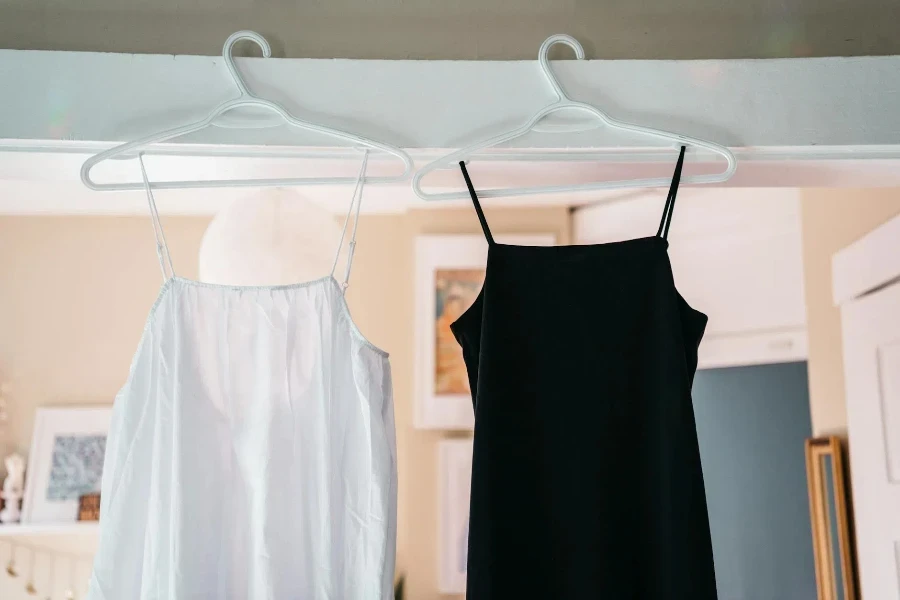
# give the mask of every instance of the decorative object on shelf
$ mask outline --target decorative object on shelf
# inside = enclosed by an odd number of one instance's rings
[[[42,547],[40,549],[23,544],[18,543],[10,546],[10,560],[7,564],[6,573],[12,578],[17,578],[21,575],[15,561],[16,556],[21,557],[23,552],[27,552],[29,558],[27,576],[22,578],[22,588],[28,596],[38,596],[43,600],[63,600],[67,598],[76,599],[80,593],[86,593],[87,577],[83,577],[85,568],[89,570],[92,560],[90,556],[50,551]],[[68,563],[69,581],[65,587],[57,587],[56,575],[60,561],[65,561],[59,566],[65,569],[65,564]],[[85,580],[85,587],[81,590],[74,582]],[[3,544],[0,540],[0,554],[2,554]],[[12,582],[6,582],[7,587]]]
[[[9,577],[14,578],[18,577],[18,571],[17,571],[15,562],[16,556],[16,545],[10,545],[9,556],[5,571]]]
[[[111,408],[40,408],[37,412],[27,472],[22,521],[26,523],[56,523],[75,522],[78,516],[79,500],[82,495],[100,491],[105,446],[111,418]]]
[[[857,600],[857,583],[848,505],[849,499],[841,440],[835,436],[807,439],[805,443],[808,486],[818,600]]]
[[[415,291],[416,397],[414,424],[419,429],[473,429],[474,417],[467,373],[461,350],[450,329],[450,324],[469,308],[479,294],[484,276],[488,250],[484,235],[429,235],[416,237]],[[554,234],[498,235],[497,242],[518,245],[546,246],[555,244]]]
[[[464,594],[466,590],[469,511],[469,505],[473,443],[471,439],[442,440],[438,446],[439,458],[439,591],[443,594]]]
[[[100,493],[92,493],[83,495],[80,497],[79,502],[78,521],[99,521],[100,515]]]
[[[49,561],[48,568],[48,577],[47,586],[48,592],[47,596],[44,600],[53,600],[52,596],[54,592],[56,583],[56,576],[55,578],[56,570],[56,563],[55,559],[51,557]]]
[[[74,559],[69,559],[69,569],[70,583],[68,587],[65,592],[64,597],[65,600],[76,600],[75,591],[75,575],[76,567]]]
[[[16,452],[6,457],[4,461],[7,473],[0,496],[3,500],[3,508],[0,512],[0,524],[18,523],[21,517],[20,503],[23,497],[25,474],[25,462],[23,457]]]
[[[37,590],[34,584],[35,556],[34,550],[31,550],[30,553],[28,575],[27,582],[25,588],[26,593],[29,595],[37,595]]]
[[[283,285],[318,279],[330,271],[341,229],[333,213],[318,203],[307,199],[293,190],[282,188],[268,188],[248,195],[229,204],[217,213],[204,233],[199,253],[199,278],[204,282],[227,285]]]

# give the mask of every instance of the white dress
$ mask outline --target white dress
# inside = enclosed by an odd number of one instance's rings
[[[332,275],[307,283],[273,287],[235,287],[206,284],[174,276],[152,198],[148,193],[166,281],[151,311],[127,381],[115,401],[102,481],[100,539],[87,599],[100,600],[388,600],[392,596],[396,541],[396,457],[390,369],[387,354],[366,341],[350,318],[342,287]]]

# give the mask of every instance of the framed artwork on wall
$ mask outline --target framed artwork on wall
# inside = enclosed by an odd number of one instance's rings
[[[468,430],[474,428],[474,417],[467,373],[461,350],[449,326],[471,306],[480,292],[486,268],[488,248],[485,238],[480,235],[432,235],[418,236],[415,241],[415,353],[416,393],[414,424],[419,429],[435,429]],[[555,245],[555,235],[550,234],[495,235],[497,243],[516,245],[546,246]]]
[[[854,563],[855,549],[853,545],[847,474],[844,464],[844,454],[840,438],[835,436],[806,439],[805,445],[808,488],[816,580],[819,600],[857,600],[858,581]]]
[[[112,408],[85,407],[81,408],[41,408],[37,411],[26,476],[22,523],[59,523],[74,522],[78,520],[81,496],[100,493],[100,489],[107,436],[110,427]]]
[[[441,594],[464,594],[466,590],[469,508],[473,443],[471,439],[442,440],[439,444],[439,562],[439,590]]]

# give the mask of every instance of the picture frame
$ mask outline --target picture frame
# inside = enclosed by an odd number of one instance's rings
[[[836,436],[806,439],[805,447],[808,486],[818,600],[858,600],[858,584],[856,576],[849,507],[849,499],[841,440]]]
[[[439,530],[438,534],[439,546],[439,593],[444,594],[464,594],[466,590],[469,510],[470,502],[473,444],[472,439],[454,439],[439,441]]]
[[[449,324],[469,307],[480,292],[486,267],[488,246],[483,235],[419,235],[415,241],[415,388],[414,425],[417,429],[470,430],[474,427],[474,413],[462,351],[449,329]],[[553,246],[556,242],[555,234],[529,234],[497,235],[497,243],[531,246]]]
[[[78,407],[73,408],[39,408],[36,413],[34,429],[26,474],[22,518],[22,523],[71,523],[78,521],[79,503],[82,495],[100,492],[105,447],[111,421],[112,407]]]

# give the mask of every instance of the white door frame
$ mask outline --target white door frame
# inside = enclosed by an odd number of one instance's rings
[[[888,558],[882,533],[888,533],[895,541],[900,521],[895,516],[896,481],[891,478],[889,441],[897,432],[885,409],[884,402],[890,401],[878,364],[882,343],[892,343],[891,332],[897,332],[897,321],[885,323],[883,318],[900,319],[900,302],[896,301],[900,275],[900,214],[833,256],[833,293],[835,304],[841,307],[848,425],[857,544],[858,569],[861,592],[865,598],[881,597],[890,590],[884,589],[886,571],[900,572],[900,543],[894,542],[894,556]],[[895,587],[890,592],[890,598],[900,598],[900,591]],[[900,586],[900,581],[893,581],[893,586]],[[885,486],[880,480],[886,476]]]
[[[900,214],[854,243],[835,254],[832,261],[833,283],[833,296],[835,304],[839,306],[867,294],[900,278]]]

